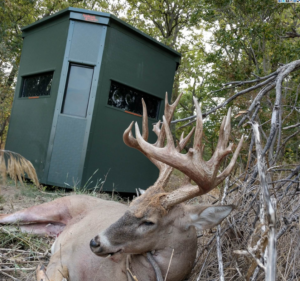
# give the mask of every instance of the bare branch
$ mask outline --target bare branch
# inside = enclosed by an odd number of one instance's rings
[[[217,243],[217,252],[219,269],[220,277],[220,281],[224,281],[224,269],[222,257],[221,245],[220,238],[221,231],[221,227],[219,224],[217,227],[217,235],[216,239]],[[226,193],[228,189],[229,183],[229,178],[228,176],[225,180],[225,184],[223,192],[221,201],[221,205],[225,204],[224,203],[225,197],[226,197]]]
[[[262,151],[259,132],[257,123],[252,123],[252,126],[255,138],[256,146],[258,171],[259,171],[261,187],[263,191],[263,195],[265,204],[265,208],[267,216],[268,222],[267,220],[269,230],[268,239],[268,248],[266,272],[266,281],[276,281],[276,261],[277,257],[276,246],[276,238],[275,234],[276,218],[275,210],[269,193],[268,185],[266,179],[266,171],[265,162]]]

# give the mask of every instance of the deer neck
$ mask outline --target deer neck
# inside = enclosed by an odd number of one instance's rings
[[[168,279],[166,280],[179,281],[184,279],[191,271],[193,266],[194,260],[196,257],[196,252],[191,260],[190,254],[183,253],[179,255],[178,251],[175,255],[175,250],[168,248],[161,250],[152,251],[152,256],[160,269],[164,279],[168,271]],[[155,272],[153,267],[150,263],[145,255],[131,255],[131,261],[129,267],[133,275],[135,275],[139,281],[149,281],[156,280]],[[170,264],[169,273],[168,270],[169,264]],[[196,249],[196,247],[193,248]],[[190,250],[193,251],[193,249]]]
[[[188,228],[183,227],[178,219],[184,215],[185,209],[182,204],[180,204],[170,210],[166,216],[165,221],[161,227],[169,230],[158,237],[157,242],[151,252],[152,256],[162,272],[162,276],[165,277],[168,269],[170,263],[170,267],[167,280],[178,281],[183,280],[192,269],[196,257],[197,241],[196,232],[194,227]],[[154,269],[148,260],[145,254],[131,255],[130,267],[134,275],[136,275],[138,280],[141,281],[156,280]]]

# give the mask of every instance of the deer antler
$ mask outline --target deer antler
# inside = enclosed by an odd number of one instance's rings
[[[229,109],[227,116],[223,118],[221,126],[218,144],[215,152],[209,161],[203,161],[203,147],[202,143],[203,127],[202,114],[196,98],[193,98],[197,114],[197,120],[193,148],[189,150],[187,154],[181,154],[180,151],[183,146],[180,142],[176,149],[169,125],[171,117],[168,111],[163,118],[163,125],[160,131],[156,128],[153,129],[158,135],[158,141],[153,145],[149,144],[141,135],[137,123],[135,125],[136,137],[135,141],[137,142],[139,150],[143,153],[153,162],[159,163],[158,168],[163,163],[181,171],[191,179],[199,186],[194,186],[190,184],[184,186],[167,195],[162,201],[163,207],[169,208],[174,205],[199,195],[205,194],[221,183],[231,172],[235,164],[239,152],[242,146],[243,141],[242,137],[234,154],[229,164],[224,171],[218,175],[219,166],[223,158],[232,151],[232,143],[227,146],[231,129],[230,118],[231,110]],[[165,135],[167,139],[167,145],[163,147]],[[178,98],[173,105],[178,104]],[[175,108],[171,110],[173,115]],[[186,137],[190,137],[191,133]]]
[[[123,140],[126,145],[130,147],[135,148],[142,152],[143,154],[143,152],[138,143],[136,139],[133,137],[132,132],[132,127],[134,123],[134,121],[132,121],[128,128],[124,131],[123,136]],[[142,137],[146,142],[148,139],[149,132],[148,129],[148,125],[147,108],[145,103],[143,99],[142,98],[143,114],[143,118],[142,127],[143,133]]]
[[[133,137],[132,133],[133,121],[125,131],[123,135],[123,140],[126,145],[130,147],[134,148],[138,150],[148,157],[149,160],[158,167],[159,171],[159,177],[153,187],[154,188],[158,187],[163,187],[166,183],[173,169],[173,167],[166,164],[152,157],[145,152],[141,147],[137,140]],[[161,123],[160,121],[153,126],[153,130],[158,138],[155,144],[151,145],[154,147],[160,148],[164,145],[166,134],[165,126],[169,127],[171,121],[175,110],[177,106],[182,95],[182,93],[178,96],[174,103],[170,105],[168,102],[168,95],[166,92],[165,99],[165,108],[164,112],[166,117],[164,118],[166,119],[161,128],[160,127]],[[149,132],[148,130],[148,126],[147,109],[144,101],[142,98],[143,110],[143,123],[142,127],[143,132],[141,137],[146,143],[147,141]],[[179,153],[184,147],[189,140],[194,130],[194,127],[189,134],[185,138],[183,132],[179,142],[176,149]]]

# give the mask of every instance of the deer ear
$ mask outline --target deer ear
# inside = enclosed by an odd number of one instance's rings
[[[147,191],[145,190],[140,188],[136,188],[136,192],[137,196],[138,197],[142,195]]]
[[[222,206],[208,206],[203,208],[203,207],[198,208],[198,212],[196,208],[192,208],[189,213],[190,217],[190,225],[188,226],[196,226],[194,227],[198,230],[202,230],[207,229],[214,227],[219,224],[222,220],[226,218],[234,208],[234,206],[232,205],[226,205]]]
[[[141,195],[143,195],[146,191],[146,190],[139,188],[138,189]]]

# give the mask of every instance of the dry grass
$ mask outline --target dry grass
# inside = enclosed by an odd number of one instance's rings
[[[40,263],[47,263],[50,257],[49,248],[50,244],[54,241],[50,238],[40,237],[23,233],[17,229],[13,229],[5,227],[0,227],[0,281],[9,280],[29,281],[34,280],[35,273],[34,273],[36,266]]]
[[[5,150],[0,150],[0,173],[3,183],[1,184],[5,184],[7,179],[7,174],[17,185],[17,181],[18,181],[23,184],[23,180],[26,176],[31,179],[36,186],[39,187],[39,181],[35,170],[31,162],[29,161],[19,154],[11,151]]]
[[[48,237],[41,237],[20,232],[18,228],[0,226],[0,281],[10,280],[29,281],[34,280],[34,270],[37,264],[40,262],[47,264],[50,256],[49,252],[53,239]],[[13,181],[8,179],[6,185],[2,186],[2,201],[0,201],[0,213],[12,213],[28,207],[50,201],[62,195],[55,193],[44,193],[36,187],[25,182],[22,186],[19,182],[16,187]]]

